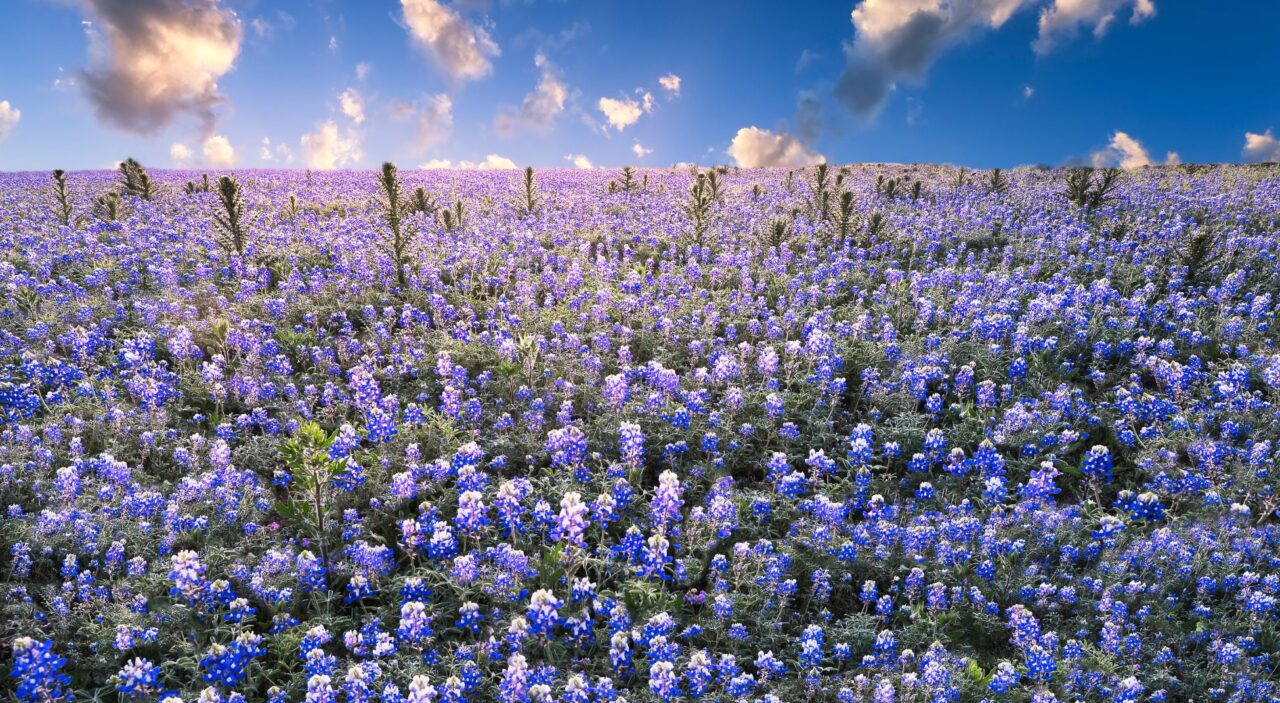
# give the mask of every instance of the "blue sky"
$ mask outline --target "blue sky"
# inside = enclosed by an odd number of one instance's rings
[[[986,167],[1026,164],[1207,162],[1280,159],[1280,42],[1280,2],[1177,0],[868,0],[837,2],[623,2],[570,0],[365,0],[9,0],[0,42],[0,169],[99,168],[131,155],[154,167],[370,167],[390,158],[403,166],[596,166],[696,164],[799,165],[816,162],[927,161]]]

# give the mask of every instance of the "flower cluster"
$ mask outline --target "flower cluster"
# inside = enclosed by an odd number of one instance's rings
[[[696,176],[683,169],[646,171],[626,181],[604,169],[539,175],[542,198],[535,212],[512,204],[513,175],[499,171],[403,174],[407,184],[458,202],[444,214],[406,209],[398,225],[413,235],[406,260],[394,261],[382,239],[389,223],[367,172],[258,172],[244,186],[252,238],[243,256],[218,247],[205,193],[187,192],[175,174],[158,175],[155,199],[124,196],[116,217],[60,224],[39,173],[0,174],[0,337],[1,639],[13,644],[5,690],[24,703],[100,698],[167,703],[604,703],[670,701],[896,703],[902,701],[1280,701],[1280,499],[1275,486],[1280,447],[1280,237],[1280,171],[1261,167],[1164,167],[1127,171],[1105,201],[1083,208],[1067,198],[1061,171],[1016,168],[997,190],[949,166],[865,166],[701,173],[714,194],[695,220],[688,198]],[[83,208],[116,185],[102,172],[71,178]],[[915,198],[889,181],[921,184]]]

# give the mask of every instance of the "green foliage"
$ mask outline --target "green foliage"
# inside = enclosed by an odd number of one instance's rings
[[[439,203],[422,187],[420,186],[415,188],[407,209],[408,213],[423,214],[429,217],[435,213],[439,208]]]
[[[535,216],[538,206],[538,193],[535,178],[535,173],[533,167],[526,167],[524,170],[523,187],[523,197],[522,208],[526,216]]]
[[[626,193],[631,193],[637,186],[634,175],[634,169],[629,166],[623,167],[621,178],[619,182],[619,186],[622,191]]]
[[[764,242],[768,247],[781,249],[786,243],[790,236],[791,223],[787,220],[782,218],[772,220],[765,233]]]
[[[329,569],[330,518],[334,507],[335,497],[334,480],[347,468],[348,458],[332,459],[329,453],[338,436],[337,432],[327,433],[316,422],[306,422],[300,426],[294,437],[280,445],[280,455],[292,477],[287,498],[276,504],[277,512],[295,529],[312,537],[318,546],[323,564]]]
[[[290,223],[296,225],[298,217],[300,213],[300,208],[296,194],[290,194],[288,202],[283,211],[284,217],[288,219]]]
[[[123,193],[146,200],[152,199],[155,194],[155,187],[154,183],[141,164],[131,157],[120,164],[121,186]]]
[[[1002,170],[997,168],[991,171],[988,178],[987,189],[989,193],[1001,195],[1005,194],[1009,187],[1009,180],[1004,174]]]
[[[694,236],[696,242],[701,245],[711,217],[711,207],[715,200],[713,185],[713,179],[706,174],[698,174],[690,188],[690,197],[685,209],[693,224]]]
[[[1076,167],[1068,170],[1066,177],[1066,194],[1069,201],[1078,207],[1090,210],[1096,209],[1113,197],[1113,190],[1118,186],[1121,172],[1118,168],[1110,168],[1102,169],[1098,178],[1094,178],[1095,170],[1088,167]]]
[[[838,222],[840,235],[842,240],[848,237],[852,226],[854,210],[854,195],[852,191],[847,190],[841,193],[839,204],[839,218]]]
[[[447,232],[451,233],[465,228],[465,219],[466,209],[463,201],[460,199],[455,202],[453,209],[443,209],[440,213],[441,224],[443,229]]]
[[[65,170],[57,169],[52,172],[53,182],[52,193],[54,201],[54,213],[64,227],[72,225],[73,208],[68,189]]]
[[[222,248],[230,255],[243,256],[247,245],[247,234],[244,221],[245,217],[244,208],[240,194],[240,185],[234,176],[223,176],[218,179],[217,186],[218,197],[222,210],[214,213],[216,239]]]
[[[868,240],[873,240],[877,237],[884,231],[886,223],[883,213],[876,212],[871,215],[867,225],[867,234]]]
[[[207,173],[202,175],[201,182],[198,184],[192,181],[188,181],[185,186],[185,192],[189,195],[199,193],[209,193],[212,189],[208,175]]]
[[[1203,282],[1210,269],[1221,260],[1221,255],[1217,250],[1217,236],[1210,227],[1200,226],[1184,240],[1177,250],[1178,261],[1185,269],[1184,281],[1187,286],[1194,287]]]
[[[387,227],[389,236],[383,241],[383,247],[395,266],[397,286],[403,290],[407,285],[407,277],[406,270],[409,264],[409,256],[408,251],[415,238],[414,233],[403,226],[403,217],[407,208],[401,189],[401,185],[396,166],[390,162],[385,162],[382,167],[379,183],[383,194],[383,219]]]
[[[829,197],[828,185],[829,165],[825,163],[816,165],[814,177],[813,199],[810,205],[812,212],[818,220],[825,220],[827,216]]]
[[[117,222],[121,219],[122,213],[122,206],[119,194],[114,191],[110,191],[95,198],[93,213],[98,220],[104,223],[110,223]]]
[[[876,193],[892,200],[899,195],[901,183],[898,178],[885,178],[882,174],[878,176],[876,184]]]

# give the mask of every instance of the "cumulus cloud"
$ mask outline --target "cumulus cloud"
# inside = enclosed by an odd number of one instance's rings
[[[91,40],[92,65],[84,71],[82,81],[100,119],[120,129],[146,135],[158,133],[179,116],[188,115],[197,118],[205,135],[212,134],[217,122],[214,108],[225,100],[218,92],[217,81],[232,69],[238,55],[243,33],[240,21],[232,10],[222,7],[217,0],[80,0],[93,21],[86,24]]]
[[[785,133],[776,133],[750,125],[739,130],[732,141],[727,153],[738,166],[747,168],[760,167],[798,167],[825,163],[825,157],[811,149],[798,139]]]
[[[259,159],[263,161],[272,161],[274,158],[272,151],[272,147],[270,139],[267,137],[263,137],[259,150]]]
[[[564,111],[569,92],[565,84],[558,78],[550,61],[543,54],[536,54],[535,65],[540,71],[540,80],[534,90],[526,94],[519,108],[511,107],[503,108],[495,119],[495,131],[500,137],[511,137],[523,129],[544,133],[552,127],[557,116]]]
[[[513,169],[517,168],[516,164],[510,159],[496,154],[488,154],[485,159],[478,163],[474,163],[467,161],[460,162],[460,168],[474,168],[483,170]]]
[[[184,166],[190,163],[193,155],[191,149],[183,143],[174,143],[170,146],[169,153],[170,159],[175,166]]]
[[[332,119],[318,125],[315,131],[304,135],[300,141],[307,165],[312,168],[321,169],[331,169],[351,165],[363,158],[364,154],[361,148],[360,137],[353,129],[339,130],[338,126]]]
[[[633,143],[632,150],[633,154],[638,158],[643,158],[653,153],[653,149],[643,147],[639,142]]]
[[[1032,45],[1037,53],[1047,53],[1061,39],[1075,33],[1080,26],[1092,24],[1096,36],[1102,36],[1119,11],[1132,5],[1131,21],[1138,22],[1155,15],[1154,0],[861,0],[850,14],[856,33],[853,43],[846,46],[846,66],[836,86],[836,95],[849,110],[861,118],[872,118],[879,112],[889,94],[899,81],[920,82],[941,52],[984,31],[998,30],[1015,14],[1023,9],[1041,7],[1038,36]]]
[[[678,96],[681,91],[682,80],[681,77],[672,73],[669,73],[659,78],[658,80],[661,87],[673,96]]]
[[[0,139],[4,139],[16,126],[20,120],[21,116],[21,111],[11,105],[7,99],[0,102]]]
[[[1153,163],[1147,150],[1137,139],[1122,131],[1115,131],[1106,148],[1091,153],[1090,162],[1096,167],[1117,166],[1128,169],[1144,167]],[[1175,152],[1171,151],[1166,154],[1164,162],[1167,166],[1181,164],[1181,157]]]
[[[1041,11],[1038,24],[1039,34],[1033,45],[1037,53],[1046,53],[1052,50],[1060,41],[1074,37],[1082,27],[1091,26],[1094,38],[1103,38],[1118,14],[1131,5],[1130,24],[1137,24],[1154,16],[1157,12],[1153,0],[1053,0],[1052,4]]]
[[[576,169],[588,169],[593,168],[593,164],[587,156],[582,154],[567,154],[564,158],[572,163]]]
[[[630,98],[617,99],[602,97],[597,104],[600,111],[604,114],[609,126],[620,131],[631,125],[636,123],[644,112],[640,103]]]
[[[998,29],[1024,4],[1034,0],[863,0],[853,10],[851,16],[856,33],[854,43],[846,47],[847,65],[837,84],[836,95],[845,106],[860,117],[869,118],[877,114],[888,94],[899,80],[920,81],[939,53],[964,39],[980,28]]]
[[[359,125],[363,123],[365,119],[363,98],[355,88],[348,88],[339,95],[340,106],[343,113],[352,120],[354,124]]]
[[[202,145],[202,154],[206,163],[215,167],[229,167],[235,163],[235,152],[227,137],[219,135],[211,135],[205,139]]]
[[[463,160],[456,164],[446,159],[433,159],[421,165],[420,168],[429,169],[448,169],[452,168],[463,169],[490,170],[514,169],[518,168],[512,160],[497,154],[489,154],[482,161],[478,162]]]
[[[1259,162],[1280,162],[1280,141],[1274,136],[1271,129],[1267,129],[1263,134],[1247,132],[1245,136],[1245,144],[1242,150],[1242,156],[1250,161]],[[3,108],[4,103],[0,103],[0,108]],[[0,128],[0,135],[4,130]],[[4,110],[0,109],[0,115]]]
[[[435,0],[401,0],[404,22],[412,37],[430,56],[446,75],[454,79],[478,79],[487,76],[492,70],[491,59],[500,55],[499,47],[484,29],[469,22],[452,9]]]
[[[412,147],[415,153],[422,153],[444,141],[450,134],[453,126],[452,99],[445,93],[424,97],[415,103],[401,102],[392,105],[392,116],[397,119],[409,119],[414,121],[416,128]]]
[[[1115,131],[1107,147],[1094,152],[1091,156],[1091,162],[1095,167],[1118,166],[1125,168],[1137,168],[1151,164],[1148,152],[1137,139],[1122,131]]]

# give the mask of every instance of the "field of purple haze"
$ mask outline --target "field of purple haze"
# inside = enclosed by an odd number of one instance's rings
[[[389,703],[828,702],[1280,701],[1280,495],[1280,352],[1275,317],[1280,285],[1280,169],[1263,166],[985,172],[938,166],[863,166],[778,170],[242,172],[227,180],[127,166],[120,172],[0,174],[0,635],[6,654],[0,696],[25,701]]]

